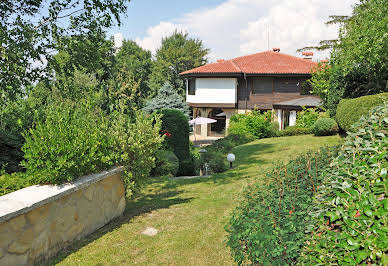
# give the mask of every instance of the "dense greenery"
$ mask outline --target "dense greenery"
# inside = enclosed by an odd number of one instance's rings
[[[289,136],[304,135],[308,134],[312,134],[312,130],[311,128],[307,128],[294,126],[289,126],[284,129],[285,130],[279,131],[278,130],[274,136],[280,136],[278,137]]]
[[[274,135],[274,130],[273,126],[271,122],[272,116],[272,112],[268,111],[264,113],[260,113],[258,110],[254,110],[246,114],[236,114],[231,117],[230,122],[230,126],[228,130],[228,134],[243,135],[250,137],[261,138],[270,137]]]
[[[345,99],[341,100],[337,108],[336,116],[336,120],[338,124],[343,130],[347,131],[351,131],[358,130],[357,128],[352,129],[352,125],[359,121],[362,116],[368,116],[370,109],[378,105],[383,104],[384,100],[388,102],[388,93],[384,93],[382,94],[370,95],[357,98],[353,99]]]
[[[185,97],[185,87],[186,89],[185,79],[179,76],[180,73],[193,68],[201,66],[207,63],[207,56],[209,52],[209,49],[204,48],[202,41],[198,39],[190,38],[188,34],[186,33],[175,31],[172,35],[162,39],[161,47],[156,52],[156,59],[153,65],[152,65],[150,77],[148,84],[151,91],[154,96],[160,88],[167,82],[171,84],[175,91],[183,97]]]
[[[201,155],[199,162],[199,168],[203,169],[208,166],[209,173],[218,173],[226,171],[229,167],[226,159],[227,154],[235,147],[249,142],[255,139],[254,137],[245,135],[246,134],[238,135],[234,134],[230,134],[224,138],[216,140],[213,144],[205,147],[206,152]]]
[[[338,130],[338,126],[335,120],[330,118],[320,118],[315,122],[313,126],[312,131],[315,136],[327,136],[337,134],[339,129]]]
[[[321,116],[319,112],[316,108],[303,108],[303,110],[298,112],[295,126],[299,128],[312,128],[314,124],[318,119]]]
[[[265,265],[292,265],[296,263],[305,240],[305,232],[311,224],[312,218],[309,214],[312,209],[312,197],[320,182],[320,175],[330,163],[330,159],[335,150],[324,148],[317,152],[310,152],[300,156],[286,164],[280,164],[274,167],[263,181],[251,186],[245,191],[243,199],[235,210],[226,228],[228,233],[227,244],[230,248],[235,261],[240,265],[244,264]]]
[[[169,82],[166,82],[158,91],[157,95],[146,103],[143,110],[149,113],[163,109],[175,109],[181,111],[188,117],[189,115],[189,108],[185,101],[185,98],[178,94],[178,93],[172,86]]]
[[[50,0],[44,1],[40,0],[22,1],[5,0],[0,2],[0,98],[0,105],[19,98],[25,96],[34,81],[45,79],[54,74],[41,62],[45,60],[50,61],[62,38],[68,36],[82,36],[92,31],[100,32],[110,27],[116,22],[120,23],[120,14],[126,11],[126,4],[129,0],[87,0],[83,1],[59,0]],[[41,12],[45,8],[48,12]]]
[[[190,155],[189,138],[189,129],[188,118],[181,111],[173,109],[161,109],[158,113],[162,114],[162,130],[166,133],[165,144],[165,149],[172,150],[179,160],[179,166],[178,175],[191,175],[195,174],[194,164]]]
[[[155,166],[152,171],[152,175],[155,176],[174,176],[178,173],[179,167],[179,161],[178,157],[171,151],[169,150],[165,150],[161,149],[163,150],[159,150],[156,152],[155,161]]]
[[[388,38],[386,25],[388,24],[388,6],[385,0],[361,0],[359,4],[354,7],[352,16],[344,20],[340,31],[339,38],[335,43],[331,55],[329,65],[323,66],[322,65],[317,68],[311,80],[314,92],[321,96],[325,108],[327,108],[331,116],[334,118],[339,101],[343,98],[352,98],[384,92],[388,89],[388,63],[386,59],[388,58]]]
[[[318,189],[313,203],[317,218],[314,226],[306,236],[306,246],[301,260],[308,265],[321,265],[325,264],[336,265],[364,264],[373,265],[387,265],[388,261],[388,198],[388,180],[387,176],[388,162],[387,151],[388,105],[376,107],[370,114],[369,118],[361,118],[355,127],[357,131],[347,136],[338,156],[327,170],[322,175],[323,182]]]

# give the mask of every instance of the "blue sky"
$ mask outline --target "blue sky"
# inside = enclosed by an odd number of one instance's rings
[[[148,28],[157,24],[161,21],[172,21],[176,18],[186,13],[203,8],[211,8],[216,6],[223,2],[222,0],[195,0],[191,1],[183,0],[131,0],[128,6],[128,11],[126,15],[122,17],[122,23],[121,27],[115,27],[108,32],[112,35],[117,32],[121,32],[126,39],[134,39],[137,37],[144,37]]]

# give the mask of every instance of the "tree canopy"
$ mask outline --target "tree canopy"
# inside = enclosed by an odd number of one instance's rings
[[[100,31],[110,27],[115,23],[120,23],[120,14],[126,11],[126,4],[130,0],[86,0],[82,1],[62,0],[24,0],[20,1],[2,0],[0,6],[0,104],[25,95],[28,86],[35,81],[48,77],[52,73],[46,71],[45,62],[50,61],[56,50],[56,45],[63,36],[83,35],[92,29]]]
[[[153,65],[151,71],[149,86],[154,95],[156,94],[158,89],[162,87],[167,80],[171,85],[180,95],[185,96],[185,82],[183,78],[179,77],[179,73],[197,67],[204,65],[208,62],[207,56],[209,52],[209,49],[205,48],[201,40],[189,37],[188,33],[185,33],[176,31],[170,36],[162,39],[162,45],[156,52],[156,60]]]
[[[311,81],[314,91],[321,96],[325,107],[329,109],[331,115],[335,116],[335,111],[339,101],[343,98],[352,98],[379,93],[388,90],[388,26],[388,6],[386,0],[361,0],[359,4],[354,7],[352,15],[343,21],[338,40],[334,43],[329,64],[328,66],[319,66],[313,74]]]

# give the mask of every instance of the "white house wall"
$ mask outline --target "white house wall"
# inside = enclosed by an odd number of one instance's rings
[[[196,88],[195,95],[187,95],[186,101],[189,103],[224,103],[233,104],[237,102],[237,78],[197,78],[195,82]]]

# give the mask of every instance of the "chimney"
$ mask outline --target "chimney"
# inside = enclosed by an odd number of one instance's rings
[[[218,63],[226,61],[223,59],[218,59],[217,62]]]
[[[312,60],[312,58],[314,54],[313,52],[309,52],[305,51],[307,52],[302,52],[302,54],[304,57],[304,59],[308,60]]]
[[[280,48],[272,48],[273,52],[280,52]]]

